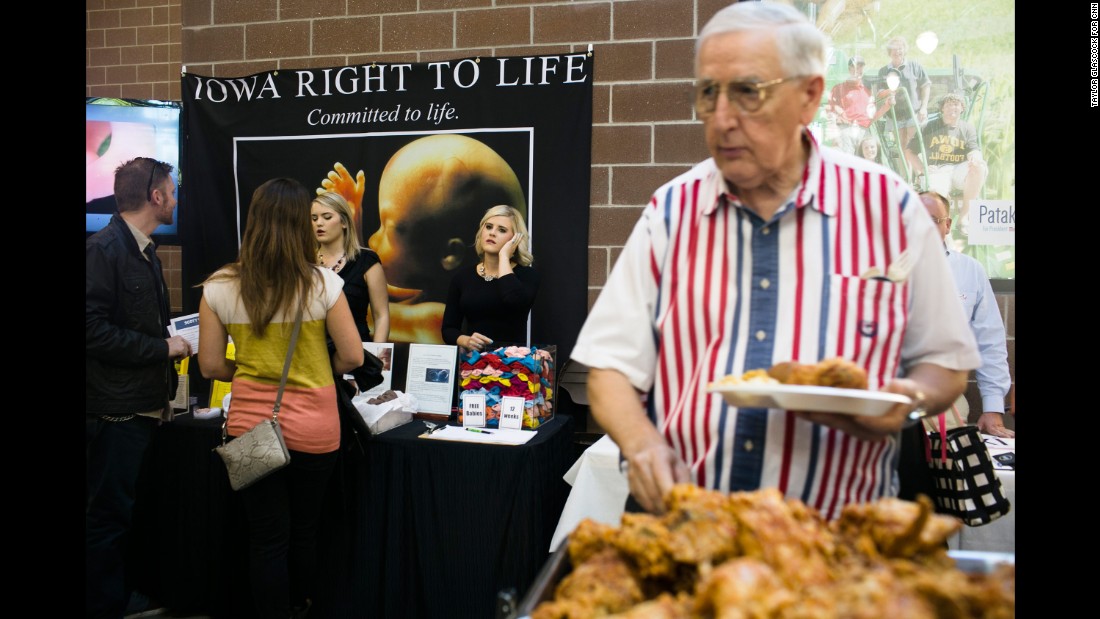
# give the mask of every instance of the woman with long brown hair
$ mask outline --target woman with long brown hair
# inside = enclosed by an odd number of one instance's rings
[[[340,448],[340,429],[333,373],[347,372],[363,364],[363,349],[338,275],[315,264],[316,242],[310,219],[310,193],[299,181],[280,178],[267,181],[253,192],[238,261],[224,266],[205,281],[200,308],[200,365],[203,377],[232,382],[232,400],[228,414],[228,435],[236,437],[270,418],[295,320],[301,312],[301,325],[278,417],[291,458],[289,465],[241,491],[249,530],[249,577],[258,618],[302,616],[310,604],[316,563],[316,536],[322,500]],[[229,335],[235,344],[235,360],[226,359],[225,353]],[[325,334],[336,343],[330,359]]]

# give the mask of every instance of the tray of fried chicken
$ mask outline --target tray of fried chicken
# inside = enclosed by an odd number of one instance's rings
[[[838,357],[823,360],[816,363],[780,362],[765,370],[761,368],[750,370],[740,375],[728,375],[710,383],[707,390],[720,394],[730,405],[742,407],[828,412],[875,416],[884,414],[897,404],[912,404],[908,396],[889,392],[868,390],[867,372],[861,367],[848,359]]]
[[[929,501],[911,502],[893,498],[846,506],[838,519],[826,523],[815,510],[796,500],[786,499],[775,489],[726,494],[680,483],[666,496],[666,514],[625,513],[618,528],[584,519],[543,568],[516,611],[523,619],[586,619],[595,617],[684,619],[739,618],[812,619],[827,618],[1014,617],[1015,587],[1014,554],[969,552],[957,559],[947,549],[946,540],[961,528],[959,520],[935,514]]]

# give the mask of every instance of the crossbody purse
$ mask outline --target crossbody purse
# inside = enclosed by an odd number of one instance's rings
[[[277,419],[281,406],[281,402],[302,320],[302,308],[299,309],[291,336],[278,390],[270,420],[264,420],[242,435],[227,442],[228,413],[222,427],[222,444],[214,448],[226,465],[230,484],[233,490],[242,490],[273,473],[287,466],[290,462],[290,455]]]

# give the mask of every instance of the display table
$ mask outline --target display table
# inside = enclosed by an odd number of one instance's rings
[[[328,494],[318,541],[319,560],[317,594],[311,614],[320,618],[405,617],[494,617],[498,591],[513,587],[521,597],[549,556],[547,549],[569,488],[561,478],[572,462],[572,418],[560,415],[539,429],[536,438],[519,447],[418,439],[426,426],[416,420],[370,439],[364,452],[343,451]],[[135,507],[132,563],[136,586],[172,610],[246,619],[252,615],[247,584],[246,532],[240,496],[229,488],[223,463],[211,450],[220,442],[220,420],[193,420],[185,417],[157,428],[139,484],[139,500]]]
[[[496,616],[497,592],[514,587],[519,600],[547,560],[549,543],[569,489],[561,478],[572,462],[572,418],[559,415],[539,428],[537,437],[522,446],[506,446],[420,439],[425,426],[418,420],[373,438],[369,446],[370,478],[366,485],[368,520],[359,530],[360,553],[369,560],[364,578],[348,591],[358,597],[350,607],[367,609],[357,617],[465,617],[484,619]]]
[[[550,545],[550,552],[554,552],[562,542],[584,518],[590,518],[604,524],[619,526],[629,492],[628,483],[619,466],[620,450],[607,434],[587,449],[563,477],[572,487]]]
[[[197,420],[185,415],[170,423],[159,426],[153,436],[138,483],[138,499],[135,504],[131,544],[130,573],[136,587],[170,609],[222,617],[251,617],[251,601],[246,587],[242,590],[243,575],[247,574],[246,541],[241,500],[230,488],[224,465],[212,449],[221,442],[221,419]]]

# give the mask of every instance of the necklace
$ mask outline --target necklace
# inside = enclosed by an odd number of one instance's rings
[[[328,268],[338,274],[344,265],[346,257],[346,253],[341,255],[341,257],[331,266],[326,266],[324,263],[324,255],[319,248],[317,255],[317,261],[320,266]]]
[[[479,263],[476,268],[478,275],[482,277],[486,282],[496,279],[496,276],[492,275],[487,275],[485,269],[484,263]]]

